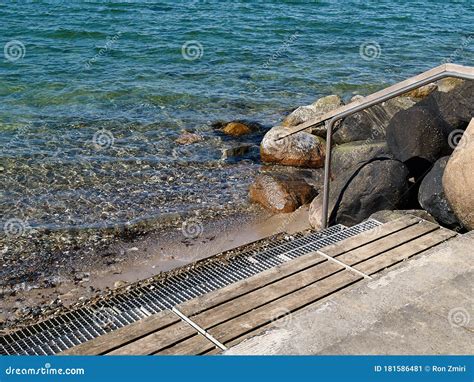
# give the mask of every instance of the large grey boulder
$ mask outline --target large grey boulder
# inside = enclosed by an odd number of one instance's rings
[[[299,132],[279,140],[278,139],[288,132],[288,129],[280,126],[276,126],[269,130],[265,135],[260,146],[260,152],[261,160],[265,163],[281,164],[282,165],[313,168],[319,168],[324,165],[325,155],[325,141],[321,138],[306,132]]]
[[[473,169],[474,161],[474,120],[472,120],[449,160],[444,171],[442,182],[445,195],[457,218],[466,229],[470,230],[474,230],[474,173]]]
[[[460,228],[460,225],[454,213],[448,203],[443,190],[442,179],[449,157],[446,156],[439,159],[433,166],[433,167],[424,178],[420,186],[418,196],[418,200],[421,206],[425,210],[431,215],[435,217],[439,223],[450,228],[455,229]]]
[[[416,176],[424,174],[438,158],[449,154],[452,150],[448,141],[448,136],[449,128],[444,120],[435,114],[428,107],[421,107],[417,106],[398,112],[391,120],[387,128],[387,134],[386,138],[389,149],[396,159],[406,163],[411,172]]]
[[[352,168],[336,179],[331,185],[329,203],[330,223],[341,223],[347,225],[351,225],[361,222],[375,212],[388,209],[404,209],[408,201],[409,188],[408,177],[409,171],[403,163],[389,158],[375,158],[365,163]],[[322,193],[311,202],[309,219],[311,225],[317,229],[321,228],[322,206]]]
[[[335,146],[332,150],[332,155],[331,172],[335,178],[336,177],[354,166],[363,162],[379,156],[388,154],[388,148],[385,141],[356,141]]]
[[[439,91],[435,91],[423,100],[418,103],[417,106],[426,107],[436,116],[446,122],[449,127],[449,132],[455,129],[465,129],[470,121],[474,116],[474,81],[465,81],[448,92]]]
[[[368,140],[384,140],[386,133],[386,129],[393,116],[398,112],[406,109],[416,104],[410,97],[399,97],[397,98],[371,107],[349,116],[344,119],[333,135],[333,139],[336,144],[341,144],[355,141]],[[359,96],[355,96],[352,101],[362,98]]]

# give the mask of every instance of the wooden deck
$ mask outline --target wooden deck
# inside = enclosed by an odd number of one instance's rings
[[[277,319],[282,318],[311,304],[321,304],[328,297],[389,267],[438,245],[454,237],[456,233],[416,217],[407,216],[324,248],[319,251],[305,255],[246,279],[176,306],[177,312],[167,310],[72,348],[61,354],[71,354],[216,354],[222,352],[222,348],[230,347],[265,330]]]

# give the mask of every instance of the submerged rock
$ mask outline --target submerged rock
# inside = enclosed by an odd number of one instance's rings
[[[436,218],[439,223],[450,228],[460,228],[460,225],[448,203],[445,196],[442,183],[442,179],[449,157],[445,156],[437,161],[429,172],[422,181],[419,189],[418,200],[421,206],[429,213]]]
[[[444,171],[442,182],[444,191],[449,204],[453,210],[458,219],[467,230],[474,230],[474,178],[473,174],[474,154],[474,121],[471,122],[449,160]]]
[[[261,143],[260,150],[261,160],[266,163],[271,163],[284,165],[301,167],[318,168],[323,166],[325,157],[325,141],[321,138],[305,132],[299,132],[279,140],[278,139],[286,133],[288,130],[280,126],[276,126],[269,130],[265,135]]]
[[[331,223],[341,223],[347,225],[353,225],[366,219],[375,212],[388,209],[402,209],[407,205],[409,187],[408,180],[408,170],[403,163],[389,158],[379,158],[362,165],[353,167],[337,178],[331,185],[329,200],[329,217]],[[323,194],[321,193],[311,203],[309,216],[310,224],[317,229],[321,228]]]
[[[307,183],[302,177],[286,174],[259,174],[251,186],[249,195],[251,201],[261,204],[264,207],[274,212],[286,213],[295,211],[300,206],[308,203],[315,197],[317,193],[314,187]]]
[[[332,157],[331,172],[336,177],[351,168],[355,165],[382,155],[388,155],[388,148],[385,141],[358,141],[335,146],[332,151]]]
[[[239,122],[230,122],[221,130],[227,135],[228,135],[236,137],[249,134],[253,132],[253,131],[252,127],[251,127],[246,124]]]
[[[258,146],[251,143],[242,143],[234,146],[226,147],[221,149],[222,154],[221,159],[222,160],[234,159],[252,157],[258,158],[259,148]]]
[[[178,144],[183,145],[187,145],[195,143],[203,140],[203,139],[200,135],[186,131],[185,131],[181,133],[181,135],[174,141]]]

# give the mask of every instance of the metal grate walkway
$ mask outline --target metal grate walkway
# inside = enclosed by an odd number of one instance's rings
[[[0,338],[0,355],[53,355],[164,310],[169,309],[184,302],[252,276],[290,260],[353,236],[381,225],[378,221],[370,219],[350,228],[339,225],[317,232],[313,232],[306,235],[299,234],[292,240],[277,240],[268,245],[264,249],[260,248],[235,254],[225,262],[219,261],[202,264],[183,272],[149,284],[132,286],[127,292],[100,300],[92,304],[19,330]]]

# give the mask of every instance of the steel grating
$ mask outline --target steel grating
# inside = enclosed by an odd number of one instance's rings
[[[0,338],[0,355],[53,355],[164,310],[170,309],[181,303],[252,276],[290,260],[381,225],[378,221],[370,219],[350,228],[339,225],[305,235],[300,234],[294,235],[294,239],[273,241],[263,249],[259,248],[238,253],[225,262],[209,263],[149,284],[133,286],[125,293],[102,299],[89,306],[83,307],[18,330]]]

